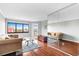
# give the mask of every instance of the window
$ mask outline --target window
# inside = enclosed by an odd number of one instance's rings
[[[27,24],[23,24],[23,32],[27,32],[28,34],[29,30],[29,25]]]
[[[7,25],[7,32],[10,33],[28,33],[29,31],[29,24],[20,23],[8,22]]]
[[[22,28],[22,24],[20,23],[16,23],[16,32],[23,32]]]
[[[8,33],[12,33],[15,32],[15,23],[11,22],[8,22],[7,26],[9,27],[7,27]]]

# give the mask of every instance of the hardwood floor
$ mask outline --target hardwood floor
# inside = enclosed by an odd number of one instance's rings
[[[54,47],[63,51],[73,56],[78,56],[79,54],[79,43],[72,42],[70,41],[60,40],[58,44],[57,42],[51,44],[51,45],[49,46]]]
[[[40,42],[41,41],[38,42],[41,47],[32,51],[24,53],[23,52],[23,56],[67,56],[67,54],[63,53],[62,52],[51,47],[48,47],[50,46],[46,43]]]

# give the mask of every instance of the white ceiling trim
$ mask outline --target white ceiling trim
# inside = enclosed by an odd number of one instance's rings
[[[47,15],[49,16],[53,14],[63,10],[72,6],[76,5],[78,3],[73,3],[71,4],[66,6],[55,11],[50,13],[50,14]]]
[[[28,21],[43,21],[43,20],[47,20],[48,18],[47,17],[48,17],[48,15],[52,14],[60,10],[61,10],[67,6],[71,5],[71,3],[65,4],[65,3],[63,4],[63,3],[59,3],[59,4],[58,3],[50,3],[49,4],[47,3],[45,4],[45,3],[40,4],[38,3],[38,4],[33,4],[33,5],[31,3],[30,4],[29,3],[28,4],[26,3],[26,4],[12,4],[11,7],[10,4],[7,5],[7,4],[4,3],[4,4],[0,4],[0,9],[2,14],[5,18],[10,18],[10,19],[18,19],[19,20],[27,21],[28,20]],[[62,5],[64,5],[64,7]],[[17,6],[19,7],[17,8]],[[31,10],[31,9],[33,9]],[[13,9],[14,8],[14,9]],[[23,8],[23,9],[22,9]],[[32,11],[33,10],[33,11]]]

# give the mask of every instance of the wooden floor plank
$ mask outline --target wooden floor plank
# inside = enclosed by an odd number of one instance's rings
[[[60,40],[59,45],[56,43],[52,43],[50,48],[50,46],[46,43],[38,41],[38,43],[41,47],[32,51],[23,53],[23,56],[69,56],[67,54],[63,53],[60,51],[53,48],[52,47],[54,47],[61,50],[71,54],[74,55],[78,55],[79,51],[78,53],[78,47],[79,45],[75,43],[66,42],[66,41],[61,41]],[[62,42],[65,44],[63,45],[62,46]]]

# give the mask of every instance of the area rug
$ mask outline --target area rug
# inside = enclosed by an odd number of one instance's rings
[[[23,52],[28,52],[36,49],[40,47],[38,44],[34,43],[33,44],[29,44],[27,47],[27,45],[22,47],[22,52],[25,53]]]

